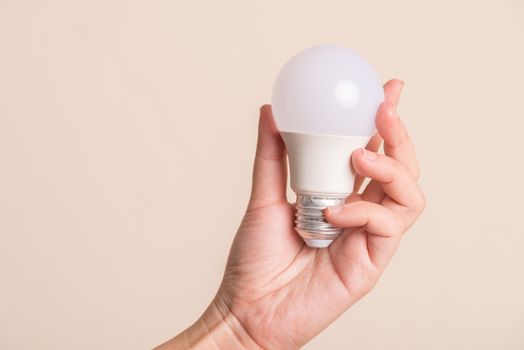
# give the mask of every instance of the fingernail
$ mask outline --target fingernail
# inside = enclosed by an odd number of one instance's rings
[[[333,207],[328,207],[328,212],[329,210],[330,214],[336,214],[342,212],[343,208],[343,206],[331,206]]]
[[[377,153],[369,151],[363,148],[362,149],[362,155],[366,160],[370,160],[372,161],[377,159]]]

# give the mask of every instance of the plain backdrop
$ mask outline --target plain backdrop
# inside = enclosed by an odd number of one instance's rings
[[[422,170],[421,184],[428,198],[427,210],[408,234],[376,289],[304,348],[311,349],[524,349],[524,231],[523,227],[524,167],[523,114],[524,4],[521,0],[369,1],[248,1],[0,0],[0,349],[148,349],[168,339],[196,320],[212,298],[219,284],[230,245],[248,200],[259,106],[269,101],[273,81],[281,65],[293,54],[315,43],[335,43],[353,48],[373,64],[384,81],[395,76],[407,82],[399,110],[415,141]]]

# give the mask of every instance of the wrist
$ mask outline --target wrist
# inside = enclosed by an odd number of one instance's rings
[[[194,349],[261,349],[245,330],[243,326],[231,311],[227,305],[221,298],[217,296],[208,307],[202,316],[191,326],[179,335],[157,348],[157,350]]]

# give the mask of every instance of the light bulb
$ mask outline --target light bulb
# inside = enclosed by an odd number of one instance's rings
[[[296,229],[308,246],[318,248],[326,247],[341,233],[341,229],[330,225],[324,218],[322,210],[329,206],[342,205],[353,189],[354,174],[349,165],[351,153],[356,149],[365,146],[375,130],[375,117],[379,106],[384,100],[383,89],[378,76],[371,65],[349,48],[332,45],[319,45],[307,49],[295,55],[283,66],[274,84],[272,96],[272,107],[275,121],[287,148],[291,176],[290,185],[297,196]]]

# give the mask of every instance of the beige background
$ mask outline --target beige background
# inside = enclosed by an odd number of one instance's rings
[[[524,3],[519,0],[464,1],[239,1],[42,1],[0,0],[0,349],[147,349],[176,334],[198,317],[216,291],[231,241],[248,200],[258,107],[269,100],[273,80],[280,66],[294,53],[315,43],[338,43],[354,48],[376,66],[384,80],[395,76],[407,81],[400,111],[415,140],[422,169],[421,183],[429,199],[426,212],[410,233],[376,289],[308,345],[307,349],[524,349],[524,298],[523,159]]]

